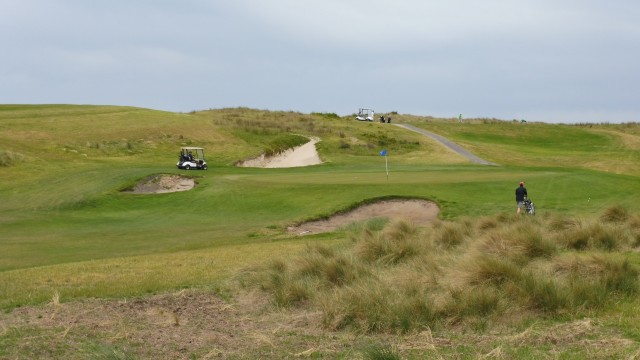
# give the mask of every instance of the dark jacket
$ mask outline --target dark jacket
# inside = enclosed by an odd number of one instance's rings
[[[527,191],[525,187],[524,186],[520,186],[515,190],[516,200],[518,202],[524,201],[524,198],[527,197]]]

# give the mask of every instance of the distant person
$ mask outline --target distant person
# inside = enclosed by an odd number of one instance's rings
[[[385,123],[385,120],[384,115],[381,115],[380,117],[380,121],[381,123]]]
[[[391,115],[388,115],[387,119],[387,123],[391,123]]]
[[[524,182],[520,182],[518,189],[517,187],[515,191],[517,206],[517,214],[520,214],[522,208],[524,203],[525,198],[528,196],[527,191],[527,190],[524,185]]]

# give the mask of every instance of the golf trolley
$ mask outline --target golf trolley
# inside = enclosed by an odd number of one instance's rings
[[[530,199],[526,198],[523,201],[523,208],[525,212],[525,214],[534,215],[535,215],[535,206],[533,202]]]

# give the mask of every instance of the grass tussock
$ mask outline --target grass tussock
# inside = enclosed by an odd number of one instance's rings
[[[572,229],[561,231],[555,234],[558,243],[568,248],[580,251],[592,250],[596,250],[612,251],[631,246],[635,243],[634,236],[634,232],[628,225],[624,226],[614,223],[603,223],[595,221],[585,221]]]
[[[19,153],[14,152],[10,151],[1,151],[0,154],[0,167],[7,167],[14,166],[24,161],[25,160],[25,156]]]
[[[436,231],[434,240],[437,245],[445,249],[451,249],[460,245],[464,242],[471,233],[472,230],[467,222],[455,222],[448,221],[439,223],[435,224]]]
[[[277,261],[254,273],[252,284],[271,294],[274,303],[280,306],[309,306],[322,312],[322,325],[328,329],[349,329],[363,333],[402,333],[463,323],[481,330],[488,322],[505,323],[521,321],[527,318],[559,315],[578,316],[628,297],[636,296],[640,291],[639,270],[617,251],[628,251],[637,248],[635,215],[626,213],[623,223],[619,220],[602,224],[596,221],[547,216],[539,218],[502,216],[436,223],[432,228],[419,228],[407,222],[390,223],[380,230],[365,228],[349,242],[338,246],[310,245],[304,253],[289,261]]]
[[[623,222],[629,219],[629,214],[627,210],[623,207],[619,205],[615,205],[606,209],[600,218],[603,222]]]
[[[390,265],[397,264],[427,251],[431,246],[430,242],[425,242],[417,237],[417,230],[414,224],[402,221],[388,227],[381,232],[374,232],[368,229],[363,231],[361,239],[355,245],[354,252],[361,261],[368,263],[377,263]]]

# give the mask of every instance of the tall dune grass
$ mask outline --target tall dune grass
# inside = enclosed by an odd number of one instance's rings
[[[323,326],[329,329],[350,329],[362,333],[402,332],[460,324],[483,322],[510,323],[531,317],[564,315],[578,317],[585,313],[637,295],[640,290],[639,270],[625,258],[623,252],[637,248],[635,215],[627,214],[622,220],[616,215],[616,222],[598,223],[599,219],[577,219],[558,216],[534,217],[506,217],[500,214],[494,218],[463,219],[455,222],[441,222],[429,228],[420,229],[407,222],[391,223],[381,230],[364,229],[349,242],[335,247],[316,245],[308,247],[307,251],[289,261],[281,260],[245,278],[244,285],[257,286],[271,294],[276,306],[310,306],[321,310]],[[604,211],[603,216],[621,210],[613,207]],[[588,232],[593,235],[582,242]]]
[[[304,144],[310,140],[303,136],[292,134],[285,134],[279,136],[273,140],[266,146],[265,151],[265,155],[270,156],[278,154],[283,152],[287,150]]]

